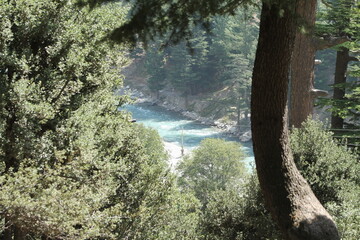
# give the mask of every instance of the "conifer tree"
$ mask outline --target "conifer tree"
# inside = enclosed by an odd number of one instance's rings
[[[87,9],[77,9],[72,1],[26,0],[0,0],[0,186],[0,202],[1,238],[5,240],[50,239],[176,239],[180,236],[194,236],[197,211],[197,203],[191,195],[183,195],[175,189],[172,176],[168,172],[166,166],[166,156],[159,136],[152,131],[140,127],[130,122],[130,116],[118,110],[118,106],[126,102],[127,97],[114,95],[114,91],[121,86],[122,78],[118,72],[127,62],[124,55],[127,50],[124,45],[113,46],[103,39],[112,29],[119,26],[125,20],[126,8],[118,3],[103,6],[89,13]],[[182,222],[182,227],[176,229],[177,222]]]
[[[332,100],[325,100],[322,102],[331,106],[332,115],[331,120],[331,127],[335,129],[342,129],[344,124],[344,117],[353,115],[351,111],[356,115],[356,105],[351,108],[346,96],[346,92],[351,93],[357,84],[347,83],[347,77],[351,75],[351,70],[347,68],[352,61],[357,62],[359,61],[359,54],[356,53],[359,46],[359,28],[358,24],[359,20],[359,2],[348,0],[340,0],[342,1],[330,2],[327,9],[322,15],[322,23],[319,25],[320,31],[324,31],[328,34],[338,37],[346,37],[349,41],[340,45],[336,46],[336,59],[334,79],[334,90]]]
[[[149,75],[148,82],[149,89],[157,94],[157,97],[159,97],[159,91],[165,87],[166,83],[166,66],[167,56],[165,53],[158,50],[158,46],[152,46],[147,49],[146,53],[145,62],[145,66],[147,74]]]

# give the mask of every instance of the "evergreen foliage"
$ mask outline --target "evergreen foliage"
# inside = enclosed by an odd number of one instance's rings
[[[358,16],[356,16],[358,13],[358,2],[353,0],[339,0],[337,1],[325,1],[326,4],[321,6],[318,13],[317,29],[316,30],[318,35],[323,36],[324,38],[344,36],[348,36],[350,39],[355,40],[357,39],[358,31]]]
[[[224,27],[221,23],[217,26],[214,39],[214,44],[221,48],[220,52],[224,52],[226,56],[220,57],[221,61],[216,61],[217,75],[220,78],[221,86],[229,87],[230,91],[227,97],[221,100],[229,112],[235,109],[238,126],[240,123],[240,114],[245,111],[245,117],[250,108],[250,98],[252,70],[255,57],[255,52],[257,43],[258,27],[257,11],[254,9],[248,9],[247,12],[238,12],[238,14],[227,18],[219,19],[221,21],[226,21]],[[215,53],[220,51],[214,47],[215,50],[214,59],[218,59]]]
[[[326,235],[333,239],[338,239],[338,231],[330,216],[317,200],[306,182],[302,181],[302,176],[297,172],[290,154],[287,138],[289,134],[283,130],[287,127],[286,118],[286,100],[290,58],[293,52],[293,44],[295,39],[296,19],[293,11],[303,3],[298,1],[263,1],[262,6],[260,35],[254,67],[252,95],[252,115],[253,133],[258,171],[262,190],[266,193],[267,203],[272,213],[285,237],[292,238],[300,238],[304,234],[314,238],[319,239]],[[191,29],[192,25],[201,25],[209,28],[209,17],[218,14],[234,14],[235,7],[246,2],[240,1],[183,1],[181,5],[176,1],[162,1],[138,0],[133,1],[134,5],[129,22],[113,32],[112,37],[118,41],[127,41],[134,42],[139,39],[146,43],[158,36],[163,36],[170,31],[169,42],[178,43],[180,39],[186,38],[188,44],[192,33]],[[313,222],[309,222],[308,215],[304,209],[314,214],[322,214],[325,218],[317,219]],[[266,125],[262,122],[270,116],[277,124]],[[273,181],[272,175],[276,175],[276,179],[285,179],[281,182]],[[299,195],[298,187],[304,190]],[[313,205],[306,201],[314,200]],[[278,211],[282,207],[285,211]],[[267,153],[271,158],[266,158]]]
[[[202,239],[213,240],[234,239],[238,240],[269,239],[281,239],[281,236],[270,216],[269,212],[265,209],[263,200],[258,181],[254,173],[250,177],[246,178],[240,192],[232,189],[224,190],[219,190],[211,193],[209,202],[202,216],[200,223],[200,227]]]
[[[147,54],[148,57],[146,57],[144,66],[145,66],[146,71],[149,76],[148,81],[148,86],[150,90],[157,93],[166,86],[165,80],[166,74],[165,66],[166,56],[155,48],[150,48],[152,49],[148,49]]]
[[[0,1],[0,29],[1,35],[0,50],[0,212],[2,237],[12,239],[12,235],[18,239],[45,239],[179,239],[180,235],[190,239],[194,236],[199,202],[194,197],[179,192],[174,184],[174,177],[167,171],[166,160],[167,156],[157,133],[131,123],[129,116],[117,110],[118,106],[127,101],[127,97],[114,95],[114,90],[121,86],[122,80],[118,73],[120,67],[124,66],[127,61],[124,55],[126,48],[122,45],[113,47],[103,40],[110,30],[118,26],[124,21],[127,9],[120,4],[105,5],[89,13],[86,9],[79,10],[69,1],[30,0]]]
[[[224,113],[229,113],[240,123],[241,114],[249,112],[250,84],[258,31],[257,9],[249,8],[246,13],[244,10],[239,10],[235,16],[219,17],[214,17],[211,22],[210,28],[211,32],[210,34],[200,28],[196,27],[192,28],[193,36],[187,40],[191,43],[191,48],[187,47],[184,41],[174,46],[162,47],[165,43],[159,39],[154,42],[149,44],[144,56],[145,68],[148,75],[148,87],[160,97],[159,91],[163,89],[179,92],[185,97],[192,95],[198,95],[220,91],[226,92],[226,96],[219,99],[214,99],[217,105],[221,106]],[[137,68],[142,68],[141,64]]]
[[[194,191],[195,195],[202,203],[205,206],[209,200],[209,197],[212,192],[218,190],[237,189],[242,179],[246,175],[246,171],[243,161],[244,155],[239,144],[234,142],[227,142],[221,139],[205,139],[200,144],[199,148],[195,149],[192,155],[185,157],[178,167],[180,173],[179,184],[183,189]]]
[[[193,27],[198,26],[206,30],[210,28],[212,17],[217,15],[222,16],[235,15],[236,11],[240,6],[245,7],[259,4],[248,0],[210,0],[188,1],[184,1],[180,3],[176,0],[138,0],[132,1],[128,0],[133,6],[130,12],[130,17],[126,23],[113,31],[110,37],[115,41],[123,43],[128,42],[135,45],[136,41],[143,42],[145,45],[157,38],[166,36],[168,40],[165,41],[165,46],[178,43],[184,39],[187,40],[187,45],[191,45],[189,40],[194,36],[192,31]],[[115,0],[78,0],[80,5],[89,5],[92,7],[98,6],[106,2],[112,2]]]
[[[360,81],[353,81],[352,82],[341,84],[332,85],[332,87],[339,88],[346,92],[344,99],[335,99],[323,98],[319,100],[319,105],[328,107],[328,111],[330,111],[337,116],[342,117],[340,118],[346,119],[346,123],[349,128],[353,128],[360,129]]]
[[[130,122],[129,116],[117,110],[127,97],[114,95],[114,90],[122,84],[117,70],[126,64],[124,45],[112,47],[103,40],[110,30],[119,26],[125,20],[126,8],[120,4],[103,5],[90,13],[76,8],[71,1],[43,0],[0,0],[0,137],[0,216],[2,237],[21,239],[138,239],[252,239],[277,238],[277,233],[263,206],[258,184],[252,175],[246,183],[246,171],[241,160],[244,156],[238,144],[215,139],[204,140],[192,156],[187,156],[178,168],[180,190],[174,182],[175,178],[166,166],[167,155],[156,132]],[[134,40],[136,34],[149,24],[159,28],[160,35],[168,34],[169,26],[177,26],[170,34],[170,42],[177,42],[185,36],[197,55],[192,55],[184,49],[186,44],[163,53],[153,53],[155,62],[159,60],[159,69],[153,71],[153,89],[159,91],[164,84],[154,80],[165,75],[165,68],[173,68],[172,84],[188,94],[204,91],[205,84],[220,86],[227,81],[234,85],[235,99],[247,97],[243,90],[248,88],[248,77],[253,55],[254,35],[239,34],[250,26],[236,24],[236,20],[214,22],[215,30],[224,34],[225,42],[220,37],[210,41],[207,31],[193,27],[203,21],[208,29],[213,14],[233,14],[240,1],[202,1],[187,3],[178,8],[175,0],[162,7],[163,1],[135,1],[159,16],[170,13],[170,17],[158,22],[145,18],[140,8],[133,10],[133,20],[118,29],[113,36]],[[294,130],[291,141],[296,161],[318,197],[333,214],[345,239],[356,239],[360,231],[360,203],[357,197],[360,190],[359,166],[357,156],[332,140],[330,134],[323,131],[318,123],[309,120],[302,129]],[[152,39],[157,35],[149,29],[140,36],[143,40]],[[219,56],[219,69],[207,66],[214,66]],[[235,66],[244,66],[244,72],[236,70]],[[234,49],[227,41],[239,43]],[[176,19],[185,19],[180,24]]]
[[[360,3],[352,0],[341,0],[339,1],[329,2],[328,7],[319,12],[319,19],[317,27],[318,34],[324,36],[325,38],[336,37],[346,37],[350,40],[333,48],[337,51],[341,51],[344,49],[349,49],[350,55],[348,59],[346,59],[346,64],[349,63],[349,68],[343,77],[345,79],[344,83],[336,84],[332,85],[333,88],[341,89],[345,94],[344,98],[321,99],[319,103],[323,106],[329,106],[328,110],[332,112],[333,115],[347,120],[347,123],[357,128],[359,127],[360,106],[359,89],[359,82],[357,78],[359,77],[359,50],[360,28],[359,24],[360,20]]]
[[[193,155],[187,156],[178,168],[180,176],[178,182],[183,191],[194,192],[196,197],[202,202],[202,213],[198,223],[198,233],[199,239],[217,240],[224,239],[275,239],[279,237],[279,233],[271,219],[269,213],[265,208],[257,179],[255,174],[248,175],[241,160],[244,156],[238,144],[218,139],[205,139],[201,143],[199,148],[194,151]]]
[[[360,233],[360,202],[358,196],[360,192],[360,179],[359,175],[360,167],[357,155],[331,138],[333,133],[323,130],[323,123],[308,119],[304,124],[302,128],[294,129],[291,135],[291,144],[297,166],[311,186],[316,196],[332,214],[336,221],[343,239],[355,240]]]
[[[160,82],[166,81],[179,91],[185,92],[189,92],[193,95],[199,93],[217,90],[225,85],[232,85],[236,82],[244,88],[249,88],[256,43],[258,24],[256,17],[257,10],[253,9],[245,13],[239,10],[237,16],[221,17],[216,17],[212,21],[210,34],[199,28],[192,28],[193,37],[188,40],[191,44],[191,49],[187,48],[184,41],[174,46],[170,46],[161,51],[163,60],[158,62],[163,64],[161,68],[165,71],[165,75],[159,75],[163,78],[157,78],[156,73],[153,73],[154,65],[147,65],[148,73],[151,79],[156,79]],[[160,41],[156,44],[152,44],[145,57],[147,61],[154,62],[160,53],[153,49],[159,49],[164,44]]]
[[[339,229],[342,239],[351,240],[356,240],[360,232],[360,202],[358,196],[360,192],[360,185],[358,155],[352,152],[332,138],[332,133],[325,130],[322,123],[313,120],[309,120],[304,123],[302,128],[294,129],[291,135],[291,145],[297,165],[304,176],[319,199],[331,213],[334,217]],[[203,214],[199,224],[202,235],[202,239],[281,239],[281,237],[263,204],[263,198],[257,181],[254,176],[250,176],[238,190],[228,189],[215,191],[210,194],[206,209],[203,210]]]

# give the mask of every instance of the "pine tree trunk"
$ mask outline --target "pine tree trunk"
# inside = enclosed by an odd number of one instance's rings
[[[283,234],[285,239],[308,240],[318,240],[323,239],[332,240],[339,239],[337,229],[331,217],[317,199],[307,183],[296,168],[289,145],[287,118],[287,97],[290,63],[295,37],[295,15],[284,5],[284,11],[280,9],[278,5],[269,5],[263,3],[261,18],[259,38],[253,74],[251,105],[252,134],[256,166],[261,188],[264,196],[266,205]]]
[[[306,30],[306,33],[301,32],[298,26],[298,29],[296,33],[294,49],[291,64],[291,92],[289,116],[290,118],[289,125],[297,128],[301,127],[301,125],[313,111],[314,99],[311,92],[314,86],[314,66],[316,49],[312,41],[312,28],[315,24],[316,14],[316,0],[302,0],[298,1],[297,16],[299,20],[298,25],[305,25],[303,26]]]
[[[337,51],[336,64],[335,73],[334,84],[345,84],[346,82],[346,74],[349,58],[349,49],[345,48],[342,47],[341,50]],[[342,129],[343,127],[344,120],[342,118],[335,115],[332,115],[331,120],[331,128],[336,129]],[[344,88],[334,86],[333,100],[340,100],[344,99],[345,93],[345,92]]]
[[[239,107],[235,110],[237,111],[236,115],[237,113],[236,119],[237,117],[237,126],[238,130],[240,130],[240,126],[241,112]]]
[[[238,95],[236,101],[236,113],[237,125],[237,129],[240,130],[241,113],[241,99],[240,95]]]

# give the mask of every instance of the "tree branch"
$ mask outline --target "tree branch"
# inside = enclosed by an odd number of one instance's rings
[[[315,59],[314,63],[316,64],[314,65],[318,65],[322,63],[322,61],[318,59]]]
[[[71,81],[71,78],[68,78],[57,95],[52,99],[51,103],[53,104],[60,98],[69,82]]]
[[[351,40],[347,37],[330,37],[328,38],[313,38],[313,46],[314,46],[316,50],[322,50],[333,47],[340,44],[350,41]]]
[[[353,61],[359,61],[359,58],[353,56],[349,56],[348,61],[348,62]]]
[[[317,89],[312,88],[310,92],[313,97],[315,98],[320,97],[324,97],[328,95],[329,94],[328,91]]]

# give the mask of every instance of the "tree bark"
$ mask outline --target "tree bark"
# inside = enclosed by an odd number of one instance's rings
[[[336,87],[337,84],[345,84],[346,82],[346,73],[349,60],[349,49],[347,48],[341,47],[341,49],[337,51],[336,63],[335,72],[334,84],[335,84],[333,95],[333,99],[336,100],[343,100],[345,95],[345,91],[344,86],[342,87]],[[343,118],[340,117],[335,114],[332,114],[331,121],[331,128],[336,129],[342,129],[343,127],[344,122]]]
[[[281,9],[277,4],[270,5],[263,3],[261,18],[259,38],[254,67],[252,85],[251,108],[252,133],[256,167],[261,187],[265,200],[266,205],[283,234],[285,239],[328,240],[339,239],[337,228],[331,217],[317,199],[307,183],[296,168],[289,145],[287,118],[287,102],[288,80],[291,56],[295,39],[295,16],[293,6],[299,1],[291,1]],[[290,6],[293,11],[289,10]]]
[[[302,123],[306,120],[309,115],[312,115],[314,102],[314,98],[310,91],[314,88],[314,76],[315,54],[316,50],[312,40],[313,40],[313,28],[315,24],[316,14],[316,0],[302,0],[298,2],[298,7],[296,12],[299,26],[296,32],[294,50],[291,63],[291,81],[290,90],[291,94],[290,101],[290,120],[289,125],[300,129]],[[300,26],[305,29],[305,33],[300,30]]]

